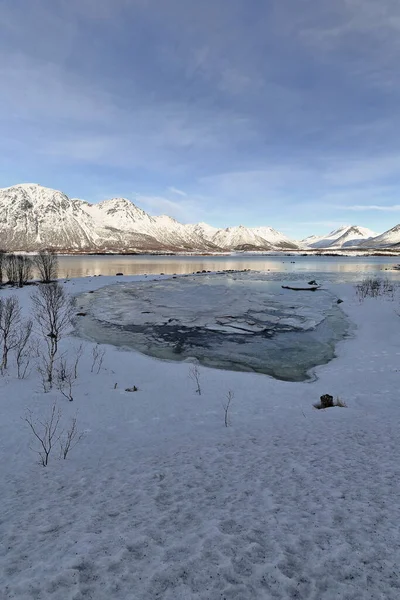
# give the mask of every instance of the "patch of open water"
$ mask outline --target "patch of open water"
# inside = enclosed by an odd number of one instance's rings
[[[201,364],[217,368],[264,373],[283,380],[300,381],[312,378],[312,368],[334,358],[336,344],[345,337],[349,329],[349,324],[334,295],[327,290],[296,292],[282,288],[282,280],[271,280],[270,274],[253,272],[180,277],[175,279],[129,283],[120,283],[102,288],[90,294],[83,294],[78,299],[78,308],[88,314],[77,323],[79,334],[98,342],[136,349],[146,354],[163,359],[179,361],[197,359]]]

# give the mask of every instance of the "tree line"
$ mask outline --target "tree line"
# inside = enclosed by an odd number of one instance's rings
[[[34,271],[36,271],[39,279],[41,283],[50,283],[58,279],[58,258],[56,254],[49,250],[40,251],[37,255],[31,256],[19,254],[9,253],[0,250],[0,284],[6,284],[18,287],[22,287],[32,280]]]

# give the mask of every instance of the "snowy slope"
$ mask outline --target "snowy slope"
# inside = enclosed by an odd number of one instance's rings
[[[272,249],[272,245],[260,236],[253,230],[242,226],[230,227],[226,229],[219,230],[212,238],[213,243],[222,248],[232,250],[251,249],[270,250]]]
[[[260,237],[265,240],[275,248],[290,249],[298,249],[298,244],[280,232],[271,227],[265,226],[263,227],[252,228],[253,232]]]
[[[189,232],[206,240],[211,241],[214,236],[219,230],[219,229],[208,224],[203,222],[195,224],[188,224],[184,226]]]
[[[400,244],[400,223],[389,230],[375,237],[362,245],[373,248],[376,247],[389,247],[394,246]]]
[[[27,380],[17,380],[12,360],[9,374],[0,378],[0,505],[0,597],[5,600],[62,600],[71,599],[122,600],[268,600],[398,600],[400,552],[398,535],[400,446],[398,442],[400,321],[395,313],[396,302],[377,297],[360,304],[351,286],[339,285],[331,288],[356,326],[355,334],[338,345],[336,359],[317,369],[315,381],[291,384],[256,374],[199,368],[202,395],[196,395],[189,364],[167,362],[108,346],[100,373],[91,372],[93,344],[86,340],[73,389],[74,401],[69,403],[57,390],[43,394],[34,363]],[[28,408],[41,421],[48,416],[54,401],[62,411],[63,428],[77,415],[78,430],[85,435],[66,460],[59,460],[57,446],[46,469],[38,465],[34,441],[23,418]],[[68,293],[86,293],[116,282],[116,278],[85,278],[62,284]],[[340,396],[349,407],[317,411],[312,406],[324,392]],[[2,291],[3,296],[17,294],[26,316],[31,314],[30,288]],[[70,336],[62,341],[61,350],[70,361],[81,341]],[[230,409],[230,426],[225,428],[223,405],[230,389],[234,394]],[[124,391],[135,384],[140,389],[135,394]],[[143,278],[123,278],[134,283]]]
[[[90,248],[94,244],[93,233],[96,224],[87,214],[78,200],[70,200],[64,193],[34,184],[24,184],[0,190],[0,237],[2,249],[17,249],[30,251],[44,246],[55,248],[70,248],[76,250],[82,250]]]
[[[366,228],[358,226],[344,225],[339,228],[331,232],[325,236],[309,236],[301,241],[301,245],[305,247],[316,248],[342,247],[351,246],[355,246],[370,238],[374,238],[377,234]]]
[[[353,226],[348,229],[336,240],[330,245],[337,247],[349,247],[356,246],[360,244],[360,242],[365,242],[372,239],[378,235],[376,233],[369,229],[358,226]]]

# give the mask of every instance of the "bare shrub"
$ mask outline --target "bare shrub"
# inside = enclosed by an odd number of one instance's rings
[[[56,371],[56,379],[57,387],[64,397],[68,399],[69,401],[73,401],[73,396],[72,391],[73,385],[76,379],[74,376],[74,365],[68,365],[66,357],[60,357]]]
[[[200,374],[200,371],[198,366],[197,365],[193,365],[189,370],[189,376],[195,384],[195,393],[201,396]]]
[[[31,343],[31,338],[33,326],[33,321],[29,319],[21,323],[16,339],[15,352],[15,357],[17,368],[17,374],[19,379],[24,379],[27,373],[32,355],[33,349]]]
[[[81,344],[76,348],[75,349],[75,356],[73,364],[73,375],[75,380],[77,379],[78,375],[78,368],[80,360],[82,357],[84,352],[84,348],[83,344]]]
[[[45,284],[50,283],[58,278],[58,256],[53,252],[49,250],[41,250],[33,259],[34,264],[39,274],[40,281]]]
[[[3,372],[7,369],[9,352],[17,347],[19,337],[18,336],[18,332],[20,324],[21,314],[20,305],[17,296],[12,296],[5,299],[0,299],[0,341],[2,348],[2,352],[1,371]]]
[[[66,459],[70,451],[81,441],[84,436],[84,432],[79,432],[77,426],[77,417],[75,416],[72,420],[70,427],[66,430],[65,435],[60,438],[60,458]]]
[[[15,257],[16,261],[16,265],[17,283],[18,287],[22,287],[27,284],[30,279],[32,279],[32,261],[30,257],[21,255],[18,255]]]
[[[54,367],[60,340],[72,324],[72,318],[74,309],[72,300],[65,292],[62,286],[57,283],[51,283],[49,284],[40,284],[36,291],[31,296],[33,307],[33,313],[35,320],[39,327],[46,343],[47,355],[44,361],[42,353],[42,364],[47,372],[47,376],[48,388],[52,388],[54,376]]]
[[[32,261],[30,257],[21,255],[7,254],[4,260],[6,276],[9,284],[15,286],[22,287],[27,284],[32,277]]]
[[[7,281],[10,285],[17,285],[18,278],[17,269],[17,259],[15,255],[11,253],[6,255],[5,260],[5,270]]]
[[[226,397],[226,401],[223,405],[224,411],[224,421],[225,427],[229,427],[231,425],[229,411],[231,404],[232,401],[234,397],[234,392],[230,390],[229,390]]]
[[[27,410],[24,420],[27,424],[39,444],[39,449],[35,451],[39,454],[40,461],[41,466],[48,466],[49,458],[55,443],[60,439],[61,432],[59,430],[61,417],[62,415],[61,411],[54,402],[50,414],[42,420],[33,418],[32,411]]]
[[[360,302],[364,300],[368,297],[375,298],[381,296],[387,296],[393,299],[395,290],[395,284],[387,278],[371,277],[366,277],[360,283],[355,286],[357,296]]]
[[[49,373],[51,368],[50,359],[47,349],[44,352],[41,348],[37,348],[36,351],[37,364],[36,365],[43,391],[46,393],[49,392],[52,386],[54,377],[54,372],[50,383],[49,378]]]
[[[101,348],[98,343],[93,347],[92,352],[92,360],[91,373],[95,372],[99,374],[102,367],[103,361],[105,356],[106,350]]]

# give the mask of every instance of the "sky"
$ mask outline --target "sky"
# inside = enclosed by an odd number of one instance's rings
[[[217,227],[270,225],[294,238],[325,233],[343,224],[359,224],[381,233],[400,222],[400,2],[394,0],[144,0],[0,0],[0,187],[31,181],[92,202],[114,197],[127,197],[151,214],[168,214],[183,222],[205,221]]]

